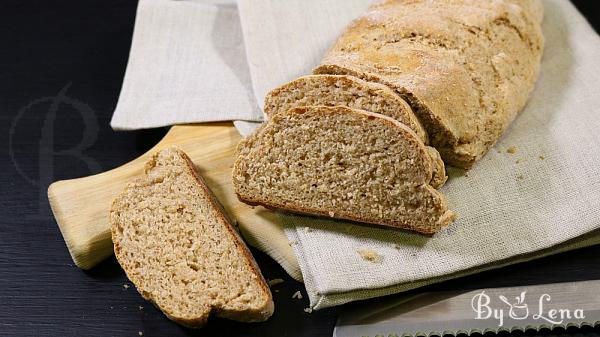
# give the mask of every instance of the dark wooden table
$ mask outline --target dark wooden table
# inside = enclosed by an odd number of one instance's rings
[[[117,100],[127,61],[137,2],[129,0],[45,1],[2,1],[0,5],[0,132],[1,138],[0,187],[0,336],[140,336],[305,336],[330,336],[340,307],[308,314],[304,312],[308,300],[290,299],[293,293],[303,288],[302,284],[292,281],[275,262],[261,252],[253,251],[266,278],[283,278],[285,282],[275,287],[276,312],[268,322],[259,324],[241,324],[215,318],[205,330],[189,330],[172,323],[138,296],[113,257],[87,273],[74,266],[49,208],[46,196],[47,187],[52,181],[89,175],[116,167],[138,156],[158,141],[165,133],[165,129],[130,132],[113,132],[108,124]],[[576,251],[433,286],[427,289],[452,289],[530,284],[577,280],[600,279],[600,261],[599,246]],[[598,30],[600,18],[594,1],[578,0],[576,4]],[[598,331],[590,330],[547,331],[543,334],[597,335]]]

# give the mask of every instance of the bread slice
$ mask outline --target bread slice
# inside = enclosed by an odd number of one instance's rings
[[[152,302],[172,320],[186,326],[197,327],[204,325],[212,311],[217,316],[245,322],[263,321],[270,317],[274,308],[271,293],[250,252],[230,223],[200,176],[196,173],[190,160],[183,151],[174,146],[163,150],[151,157],[145,167],[145,175],[129,183],[120,195],[116,197],[110,209],[110,219],[115,255],[128,277],[144,298]]]
[[[446,198],[432,186],[434,166],[444,163],[431,158],[430,151],[410,128],[392,118],[371,112],[344,107],[309,106],[278,113],[253,134],[241,141],[237,148],[238,156],[233,169],[233,183],[237,196],[244,202],[278,209],[396,227],[431,234],[436,232],[454,220],[454,213],[448,210]]]
[[[351,23],[326,55],[321,64],[313,71],[317,74],[352,75],[368,81],[385,84],[402,96],[411,106],[428,133],[431,145],[438,150],[447,164],[468,169],[491,148],[523,107],[533,89],[539,70],[543,46],[541,23],[543,8],[541,0],[512,0],[500,1],[478,0],[402,1],[385,0],[377,2],[363,15]]]
[[[428,142],[426,132],[408,104],[396,93],[385,85],[365,81],[353,76],[335,75],[310,75],[301,77],[277,88],[268,93],[265,99],[264,110],[268,117],[282,111],[286,111],[291,108],[305,106],[344,106],[379,113],[395,119],[412,129],[424,143]]]

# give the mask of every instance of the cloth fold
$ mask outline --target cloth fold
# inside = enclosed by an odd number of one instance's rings
[[[280,214],[274,217],[291,242],[297,261],[277,261],[286,266],[297,264],[302,272],[312,308],[319,309],[352,301],[400,292],[441,281],[557,253],[600,243],[600,123],[600,67],[600,38],[571,3],[563,0],[545,0],[544,32],[546,43],[540,78],[528,105],[497,145],[469,172],[449,168],[450,179],[442,190],[447,195],[451,208],[458,213],[458,221],[433,237],[335,220]],[[112,123],[114,128],[128,129],[180,123],[232,119],[243,134],[250,132],[262,118],[259,108],[267,91],[298,76],[309,73],[344,27],[371,3],[366,0],[337,0],[324,2],[317,0],[238,0],[239,21],[235,6],[184,1],[141,0],[130,58],[122,92]],[[373,251],[381,258],[375,263],[361,258],[361,250]],[[261,247],[268,247],[272,236],[261,234]],[[516,147],[516,153],[507,153],[508,147]],[[244,230],[253,231],[250,223]]]
[[[150,128],[176,124],[235,120],[262,121],[263,117],[252,89],[250,75],[237,8],[235,2],[223,1],[196,1],[140,0],[138,7],[129,59],[119,99],[111,121],[112,128],[118,130]]]

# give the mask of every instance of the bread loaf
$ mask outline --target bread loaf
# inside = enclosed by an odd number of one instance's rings
[[[116,258],[142,296],[153,303],[171,319],[186,326],[196,327],[204,325],[211,311],[217,316],[242,321],[264,321],[273,313],[273,303],[271,293],[250,252],[224,215],[222,210],[184,152],[173,147],[161,151],[152,157],[146,165],[144,176],[129,183],[113,203],[110,210],[110,220]]]
[[[387,85],[405,98],[429,134],[430,142],[440,153],[446,164],[468,169],[489,150],[525,104],[534,86],[538,73],[543,46],[541,27],[543,8],[540,0],[506,0],[500,1],[478,0],[386,0],[373,5],[368,12],[350,24],[315,70],[316,74],[352,75],[362,79]]]
[[[368,82],[352,76],[320,75],[304,76],[281,86],[268,93],[265,99],[264,110],[268,117],[276,113],[289,110],[290,108],[306,106],[344,106],[379,113],[394,118],[410,128],[427,144],[427,135],[409,105],[397,94],[385,85]]]
[[[434,233],[451,222],[455,214],[449,211],[445,197],[431,185],[439,186],[445,179],[442,161],[431,156],[436,150],[428,148],[412,130],[403,124],[389,117],[361,110],[344,107],[307,106],[279,112],[250,136],[242,140],[238,146],[238,156],[233,169],[233,186],[240,200],[250,204],[257,204],[272,208],[409,229],[428,234]]]

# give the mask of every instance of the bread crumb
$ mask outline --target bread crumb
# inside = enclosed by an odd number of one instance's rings
[[[307,232],[312,232],[313,230],[313,229],[309,227],[305,227],[303,228],[304,232],[309,233]]]
[[[143,336],[143,332],[142,331],[138,331],[138,335],[141,336]]]
[[[280,278],[275,278],[277,279],[268,280],[268,285],[271,287],[276,286],[274,285],[280,284],[284,282],[284,280]]]
[[[279,293],[279,289],[275,289],[274,291],[275,293]]]
[[[138,310],[143,310],[144,308],[144,307],[140,305],[138,308],[140,309]]]
[[[541,160],[545,160],[546,157],[543,155],[539,155],[539,159]]]
[[[329,213],[328,211],[328,215],[331,217],[334,217],[335,213],[331,211]]]
[[[366,249],[359,249],[361,250],[357,250],[357,251],[363,259],[370,262],[377,263],[381,262],[382,259],[380,255],[376,252],[372,250]]]
[[[517,148],[515,146],[511,146],[507,148],[506,152],[510,154],[515,154],[517,152]]]
[[[312,311],[312,308],[308,307],[310,308],[306,308],[305,307],[304,312],[308,313],[312,313],[313,309]]]
[[[302,299],[303,297],[300,291],[296,291],[292,296],[292,299]]]
[[[124,290],[130,289],[128,288],[131,287],[127,284],[123,284],[123,286]]]

